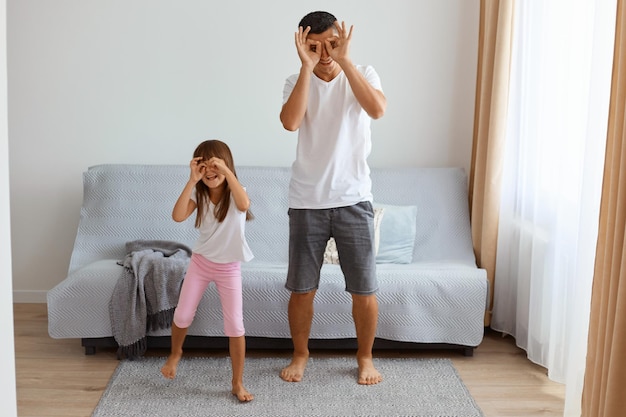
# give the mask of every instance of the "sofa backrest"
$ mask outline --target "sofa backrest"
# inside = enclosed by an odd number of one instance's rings
[[[77,234],[69,268],[70,272],[99,259],[122,259],[125,255],[125,243],[137,239],[153,239],[172,240],[193,247],[198,231],[194,228],[195,214],[182,223],[175,223],[171,217],[172,208],[189,176],[189,168],[185,165],[156,165],[108,164],[90,167],[83,175],[83,200]],[[443,261],[475,265],[469,222],[467,191],[467,178],[462,168],[408,168],[396,169],[374,168],[372,172],[374,203],[418,206],[413,263],[439,263]],[[246,235],[255,258],[252,262],[288,263],[288,191],[290,167],[261,167],[241,166],[236,169],[240,181],[247,189],[255,219],[247,223]]]
[[[417,207],[415,242],[413,252],[413,263],[431,264],[460,264],[476,267],[476,262],[472,242],[469,213],[468,180],[463,168],[455,167],[447,168],[426,168],[372,169],[372,189],[375,203],[397,205],[413,205]]]

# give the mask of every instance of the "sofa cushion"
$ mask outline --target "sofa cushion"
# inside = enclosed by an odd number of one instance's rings
[[[88,264],[70,273],[68,277],[48,292],[48,311],[49,333],[51,337],[106,337],[112,335],[112,329],[110,320],[102,320],[109,317],[109,306],[112,293],[117,282],[123,275],[124,267],[118,264],[119,259],[102,259]]]

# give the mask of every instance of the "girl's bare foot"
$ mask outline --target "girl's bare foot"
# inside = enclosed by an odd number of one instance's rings
[[[308,359],[308,355],[302,356],[298,356],[294,355],[290,364],[286,367],[281,370],[280,376],[284,381],[289,382],[299,382],[302,380]]]
[[[249,402],[253,400],[254,399],[254,395],[248,392],[242,384],[233,384],[233,386],[232,391],[231,389],[232,394],[236,396],[240,402]]]
[[[382,381],[383,379],[382,375],[380,374],[374,366],[372,358],[360,358],[357,359],[359,367],[358,376],[358,384],[365,385],[373,385],[378,383]]]
[[[171,379],[175,379],[178,364],[183,354],[175,354],[171,353],[166,362],[162,368],[161,367],[161,372],[165,378]]]

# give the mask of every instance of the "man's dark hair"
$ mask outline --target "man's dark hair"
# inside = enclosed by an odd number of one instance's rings
[[[308,14],[302,18],[298,26],[306,29],[307,25],[311,27],[310,33],[315,34],[319,34],[324,32],[330,28],[334,26],[334,22],[337,20],[334,15],[324,11],[316,11]]]

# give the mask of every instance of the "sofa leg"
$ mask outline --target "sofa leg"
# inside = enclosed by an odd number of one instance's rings
[[[85,350],[85,355],[95,355],[96,351],[96,347],[94,346],[84,346]]]
[[[474,348],[472,347],[464,347],[463,350],[463,355],[467,357],[472,357],[474,352]]]

